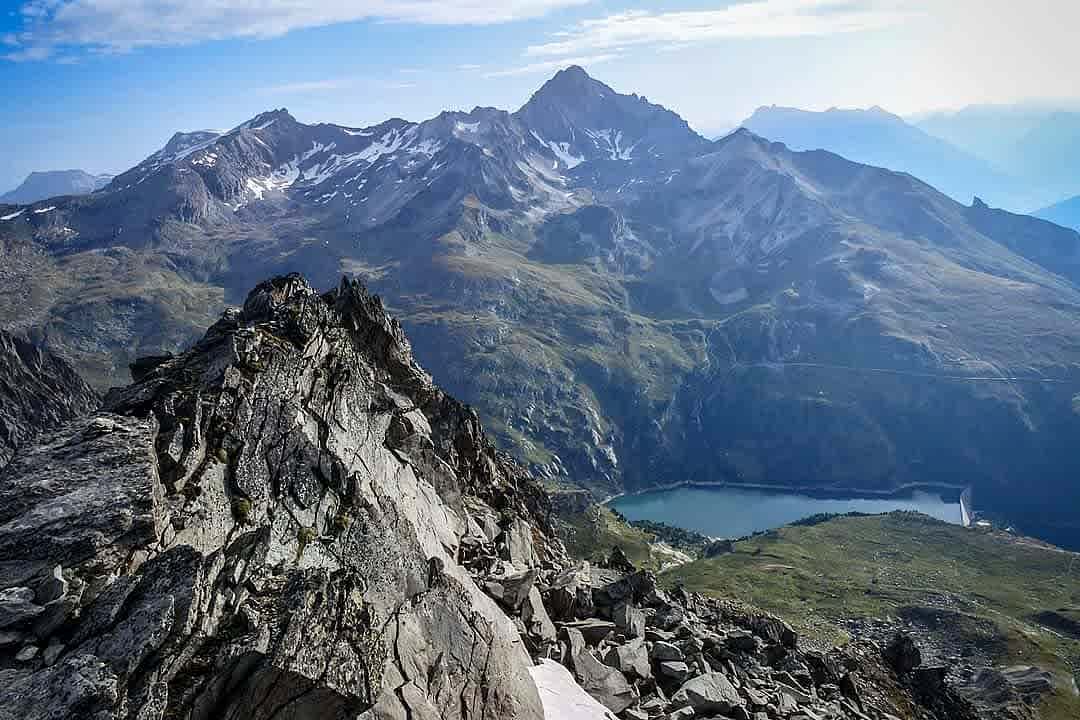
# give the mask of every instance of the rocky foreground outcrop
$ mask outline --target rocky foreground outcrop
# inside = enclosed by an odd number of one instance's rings
[[[187,354],[138,364],[136,383],[107,397],[105,411],[58,429],[18,455],[0,481],[0,650],[6,668],[0,681],[0,716],[16,718],[106,717],[129,718],[542,718],[542,708],[527,669],[531,663],[512,622],[455,561],[463,544],[485,532],[514,549],[515,532],[537,525],[541,499],[526,477],[487,446],[474,414],[441,393],[414,362],[400,328],[361,287],[349,283],[322,297],[295,276],[260,285],[239,312],[228,313]],[[537,551],[526,536],[532,563]]]
[[[98,404],[99,398],[67,362],[19,337],[0,329],[0,468],[9,461],[16,447],[43,430],[54,428],[66,421],[88,412]]]
[[[260,284],[239,311],[229,311],[191,350],[179,356],[144,359],[132,368],[135,384],[109,393],[102,410],[73,420],[21,447],[0,476],[0,720],[107,718],[471,720],[569,718],[679,719],[967,718],[949,687],[939,686],[933,702],[920,702],[917,684],[886,665],[879,650],[868,646],[825,653],[802,649],[792,628],[776,618],[730,603],[664,589],[616,552],[605,567],[571,564],[548,523],[549,500],[529,476],[487,442],[474,413],[440,391],[414,360],[400,327],[360,285],[348,282],[321,296],[295,275]]]

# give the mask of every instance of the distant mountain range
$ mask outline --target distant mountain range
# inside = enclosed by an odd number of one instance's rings
[[[678,115],[639,96],[621,94],[575,67],[557,73],[516,112],[487,108],[445,113],[420,123],[395,119],[367,128],[300,123],[284,110],[268,111],[225,133],[183,134],[95,194],[0,208],[0,320],[72,359],[98,388],[119,382],[136,356],[180,350],[265,276],[299,270],[320,288],[336,284],[343,273],[360,277],[385,299],[407,328],[417,356],[443,386],[476,408],[500,441],[552,483],[578,483],[600,495],[690,481],[880,493],[915,485],[974,486],[976,502],[1050,538],[1080,543],[1077,520],[1080,408],[1080,234],[1027,216],[955,201],[914,176],[854,162],[822,149],[800,152],[744,129],[715,142],[697,135]]]
[[[1080,175],[1075,171],[1080,165],[1080,110],[1047,105],[1020,104],[1000,106],[973,106],[954,112],[935,113],[912,119],[920,128],[988,161],[1003,172],[1021,180],[1032,189],[1028,196],[1037,201],[1031,208],[1041,207],[1062,199],[1080,194]]]
[[[824,149],[858,162],[905,172],[920,178],[959,201],[967,203],[976,195],[998,205],[1016,206],[1021,188],[1017,181],[992,167],[988,162],[908,123],[898,116],[877,107],[866,110],[831,109],[822,113],[790,108],[772,106],[760,108],[741,125],[762,136],[785,143],[793,150]]]
[[[1080,230],[1080,195],[1043,209],[1035,213],[1036,216],[1062,226]]]
[[[19,204],[27,204],[54,197],[70,195],[81,195],[90,193],[103,187],[111,181],[112,176],[105,174],[93,175],[81,170],[52,171],[32,172],[16,189],[0,196],[0,203]]]

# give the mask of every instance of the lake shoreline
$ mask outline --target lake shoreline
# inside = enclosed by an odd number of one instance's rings
[[[965,517],[962,497],[964,488],[925,484],[913,485],[884,492],[849,493],[837,488],[816,489],[765,487],[724,483],[704,483],[684,482],[665,488],[651,488],[647,491],[623,494],[606,500],[608,506],[631,521],[646,520],[682,528],[715,538],[738,538],[788,525],[809,517],[851,514],[875,515],[900,510],[919,512],[949,523],[963,525]]]
[[[958,502],[962,494],[970,485],[959,485],[912,483],[888,490],[875,490],[844,488],[812,488],[754,483],[709,482],[701,481],[681,481],[674,483],[609,495],[600,501],[600,505],[609,506],[612,502],[625,497],[635,497],[687,488],[760,491],[767,494],[788,495],[799,495],[817,499],[900,499],[921,492],[942,494],[942,499],[955,497]]]

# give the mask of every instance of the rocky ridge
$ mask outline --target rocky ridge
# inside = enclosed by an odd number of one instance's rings
[[[22,338],[0,330],[0,468],[9,461],[16,447],[41,431],[55,427],[63,422],[92,410],[99,401],[98,396],[66,361]]]
[[[444,394],[413,360],[407,339],[378,299],[353,281],[321,296],[296,275],[264,282],[185,354],[144,359],[132,367],[134,385],[111,392],[101,410],[70,422],[22,447],[0,477],[0,718],[524,718],[561,717],[550,684],[533,682],[558,662],[604,710],[627,720],[724,717],[739,720],[847,718],[963,718],[963,703],[942,685],[934,703],[918,704],[918,676],[890,669],[872,644],[824,653],[800,647],[796,634],[780,619],[728,602],[663,588],[616,551],[601,567],[571,563],[549,525],[549,500],[527,473],[488,443],[473,411]]]

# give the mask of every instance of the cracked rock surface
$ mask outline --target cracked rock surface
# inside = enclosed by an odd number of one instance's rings
[[[241,311],[227,313],[189,352],[138,364],[135,385],[111,393],[102,412],[67,424],[20,450],[0,480],[0,718],[247,718],[542,719],[528,654],[513,622],[458,563],[460,546],[489,521],[510,552],[521,553],[522,538],[502,530],[544,511],[544,498],[523,474],[487,445],[474,414],[439,391],[416,364],[398,325],[361,286],[347,282],[323,296],[292,275],[256,287]]]

